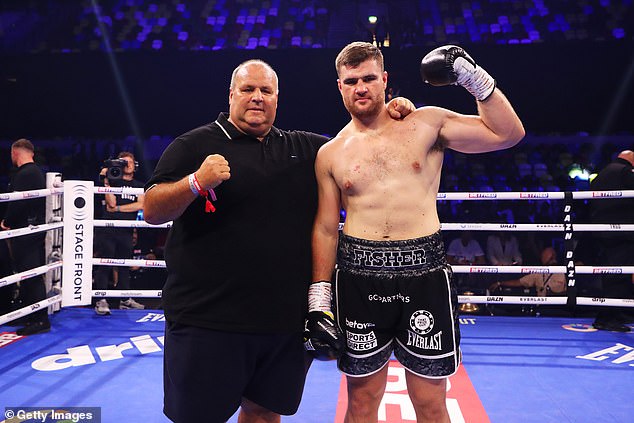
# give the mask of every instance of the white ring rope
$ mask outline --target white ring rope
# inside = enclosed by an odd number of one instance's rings
[[[56,261],[58,262],[51,263],[11,275],[5,277],[0,280],[0,287],[6,286],[15,283],[19,282],[23,280],[28,279],[41,274],[44,274],[50,270],[62,267],[62,261]]]
[[[501,296],[492,294],[485,296],[459,295],[458,298],[459,303],[486,304],[536,304],[563,305],[567,305],[567,298],[564,296],[542,297],[526,296]],[[634,307],[634,299],[619,299],[596,297],[577,297],[577,305],[604,306]]]
[[[145,268],[166,268],[165,260],[132,259],[101,258],[92,258],[92,265],[115,266],[144,267]]]
[[[0,315],[0,326],[10,321],[14,320],[32,313],[42,308],[43,307],[47,307],[61,302],[62,298],[61,294],[58,294],[40,301],[36,303],[28,305],[22,308],[13,311],[4,315]]]
[[[51,230],[61,228],[63,227],[63,222],[56,222],[52,223],[38,225],[33,225],[26,227],[8,230],[0,232],[0,240],[19,236]]]
[[[102,297],[125,298],[161,298],[162,294],[162,290],[93,290],[92,292],[94,297]]]
[[[441,223],[441,230],[464,230],[487,231],[562,231],[567,227],[563,224],[535,224],[531,223],[527,224],[509,224],[487,223]],[[634,224],[580,224],[574,223],[574,231],[580,232],[603,231],[634,231]]]
[[[563,200],[565,192],[522,192],[457,192],[437,193],[437,200],[543,200],[547,199],[558,200]],[[572,192],[572,199],[600,199],[629,198],[634,197],[634,190],[614,190],[610,191],[580,191]],[[58,195],[63,193],[63,188],[54,187],[45,189],[6,193],[0,194],[0,202],[37,198],[37,197],[51,195]],[[122,194],[143,194],[143,188],[120,187],[112,187],[94,186],[94,194],[104,194],[108,193],[121,195]]]
[[[140,195],[144,194],[144,188],[120,187],[115,187],[95,186],[93,189],[95,194],[113,194],[118,195],[127,194]]]
[[[536,224],[532,223],[523,224],[477,223],[441,223],[440,229],[444,231],[472,230],[473,231],[543,231],[560,232],[567,228],[565,224],[546,224],[540,223]],[[609,231],[613,232],[620,231],[634,231],[634,224],[580,224],[574,223],[574,230],[578,232]],[[339,230],[343,229],[344,223],[339,223]]]
[[[438,193],[437,200],[545,200],[549,199],[554,200],[565,200],[565,192],[525,192],[460,192]],[[629,198],[634,197],[634,190],[615,190],[611,191],[577,191],[571,193],[573,199],[600,199]]]
[[[567,194],[573,199],[609,199],[634,197],[634,190],[610,191],[547,192],[460,192],[438,193],[437,200],[565,200]],[[573,224],[531,224],[465,223],[442,223],[441,230],[510,231],[562,231],[571,229]],[[451,267],[455,273],[514,273],[518,274],[537,273],[549,274],[554,273],[566,273],[571,270],[565,266],[464,266],[456,265]],[[566,305],[567,297],[495,296],[483,296],[461,295],[457,297],[460,303],[550,304],[557,305]],[[148,260],[105,258],[92,258],[92,265],[166,268],[165,260]],[[52,188],[0,194],[0,202],[24,200],[53,195],[63,195],[64,188],[55,183]],[[0,287],[12,284],[63,267],[63,261],[57,261],[0,279]],[[0,316],[0,325],[62,301],[62,295],[55,295],[36,303]],[[41,225],[18,228],[0,232],[0,240],[40,232],[63,228],[63,222],[59,222],[52,218],[50,223]],[[158,225],[151,225],[143,221],[127,220],[93,220],[90,226],[97,227],[138,228],[170,228],[173,222]],[[161,297],[162,290],[93,290],[92,295],[98,297]],[[574,266],[574,272],[581,274],[627,274],[634,273],[634,266]],[[576,304],[581,305],[622,306],[634,307],[634,300],[629,299],[596,298],[576,297]],[[634,224],[574,224],[574,230],[578,232],[588,231],[634,231]],[[92,186],[94,194],[112,194],[116,195],[129,194],[137,195],[145,193],[142,188]]]
[[[455,273],[464,273],[468,274],[481,273],[504,273],[527,274],[533,273],[546,274],[565,274],[569,270],[564,266],[526,266],[522,265],[510,266],[465,265],[451,265],[452,269]],[[634,266],[575,266],[576,273],[583,274],[630,274],[634,273]]]
[[[14,201],[19,200],[25,200],[48,196],[51,195],[58,195],[63,194],[63,188],[47,188],[43,189],[23,191],[17,191],[9,193],[4,193],[0,194],[0,202]]]
[[[168,222],[163,224],[156,225],[148,223],[144,221],[132,220],[94,220],[94,227],[105,227],[128,228],[169,228],[172,226],[172,222]]]

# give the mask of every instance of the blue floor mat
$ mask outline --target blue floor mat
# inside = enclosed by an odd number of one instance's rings
[[[494,423],[603,422],[628,422],[633,420],[631,395],[634,390],[634,335],[592,330],[589,319],[533,317],[468,316],[461,318],[463,367],[489,420]],[[164,323],[162,311],[142,310],[113,310],[112,316],[98,316],[89,308],[67,308],[51,316],[52,328],[50,332],[7,342],[0,347],[0,407],[81,407],[101,407],[102,422],[169,422],[162,414],[162,340]],[[310,370],[302,403],[297,415],[282,418],[284,422],[305,423],[334,422],[341,395],[340,389],[341,377],[333,362],[314,362]],[[10,339],[15,326],[0,326],[0,339]],[[399,412],[389,414],[387,422],[410,422],[393,416]],[[457,398],[457,404],[466,404],[475,398]],[[463,416],[469,416],[469,410],[463,406]],[[235,415],[230,422],[238,421]]]

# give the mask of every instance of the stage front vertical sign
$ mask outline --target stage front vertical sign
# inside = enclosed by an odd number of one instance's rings
[[[92,181],[83,181],[69,180],[64,182],[63,220],[64,224],[63,241],[62,305],[62,307],[69,306],[90,305],[92,296],[92,268],[94,213],[94,185]]]

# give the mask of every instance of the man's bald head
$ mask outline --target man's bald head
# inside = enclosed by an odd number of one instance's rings
[[[624,150],[617,156],[618,158],[626,160],[632,164],[634,167],[634,151],[630,150]]]

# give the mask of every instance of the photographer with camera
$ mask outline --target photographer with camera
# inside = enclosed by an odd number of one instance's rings
[[[107,227],[96,230],[94,252],[95,257],[112,258],[131,258],[133,250],[133,228],[123,228]],[[121,152],[116,159],[110,159],[105,161],[100,173],[100,179],[106,187],[120,187],[143,188],[144,183],[135,179],[134,176],[137,166],[134,156],[131,152]],[[104,219],[109,220],[136,220],[139,210],[143,209],[144,195],[125,194],[119,195],[105,194],[105,210]],[[110,277],[116,289],[125,290],[130,290],[130,269],[125,266],[118,267],[114,272],[111,266],[96,266],[94,274],[94,286],[96,290],[107,290]],[[104,298],[97,301],[95,305],[95,310],[98,315],[110,315],[110,310],[108,301]],[[120,302],[119,309],[144,309],[144,305],[140,304],[131,298]]]

